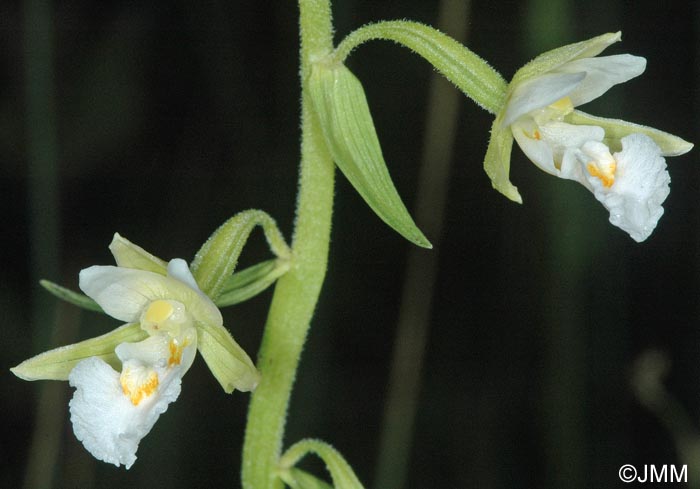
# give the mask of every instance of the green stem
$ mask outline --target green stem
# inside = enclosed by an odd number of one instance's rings
[[[302,132],[300,182],[297,206],[295,233],[292,248],[295,259],[291,270],[277,282],[259,354],[258,365],[262,379],[251,399],[243,451],[242,483],[245,489],[259,489],[281,487],[282,483],[277,476],[277,468],[282,446],[288,405],[302,349],[325,275],[327,262],[332,210],[334,174],[334,166],[317,121],[312,115],[304,86],[304,78],[309,74],[312,60],[327,56],[332,50],[332,30],[329,0],[299,0],[301,44],[302,108]]]

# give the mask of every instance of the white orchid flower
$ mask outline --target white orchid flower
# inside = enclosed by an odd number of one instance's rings
[[[26,380],[50,379],[67,380],[76,389],[70,404],[71,419],[76,436],[96,459],[128,468],[135,462],[139,442],[152,428],[158,418],[180,394],[182,378],[192,364],[199,348],[213,372],[226,391],[254,389],[259,380],[259,374],[248,356],[233,340],[224,327],[220,311],[208,296],[201,291],[184,260],[175,258],[167,264],[116,234],[110,247],[119,266],[94,266],[80,271],[80,288],[110,316],[127,323],[108,334],[38,355],[12,369],[13,373]]]
[[[589,189],[610,213],[610,222],[629,233],[635,241],[643,241],[651,234],[663,212],[662,203],[668,195],[670,179],[663,156],[680,155],[690,150],[692,145],[672,135],[650,128],[622,121],[594,117],[574,109],[606,93],[611,87],[640,75],[646,67],[646,59],[626,54],[603,57],[595,57],[611,44],[620,40],[620,33],[613,33],[557,49],[541,55],[516,73],[509,87],[505,105],[493,125],[491,143],[487,152],[485,167],[496,188],[514,201],[521,201],[520,195],[508,179],[510,151],[513,137],[527,157],[542,170],[558,177],[577,181]]]

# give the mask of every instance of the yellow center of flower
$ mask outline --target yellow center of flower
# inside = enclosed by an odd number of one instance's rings
[[[566,96],[551,104],[548,106],[558,112],[560,112],[563,114],[567,114],[573,111],[574,107],[570,97]]]
[[[158,324],[167,320],[172,314],[174,310],[173,305],[169,302],[165,300],[156,300],[150,304],[144,315],[144,319],[148,322],[154,324],[154,329],[158,329]]]
[[[120,376],[120,383],[124,394],[129,398],[133,405],[137,405],[145,398],[149,397],[155,392],[159,385],[159,381],[158,374],[154,370],[143,367],[135,366],[125,366]]]

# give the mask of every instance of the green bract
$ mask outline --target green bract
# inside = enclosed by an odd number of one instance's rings
[[[303,457],[310,453],[318,455],[323,461],[331,475],[334,489],[362,489],[363,486],[348,463],[337,450],[327,443],[319,440],[311,439],[305,439],[291,446],[280,459],[279,464],[282,474],[282,478],[290,480],[292,487],[324,487],[319,485],[303,486],[297,483],[301,482],[294,479],[294,473],[290,471]],[[314,480],[301,476],[305,480]]]
[[[328,64],[318,61],[313,66],[307,82],[307,87],[314,110],[319,120],[325,141],[335,162],[354,187],[376,214],[386,223],[404,237],[418,246],[430,248],[430,243],[416,225],[402,201],[392,181],[382,154],[379,142],[361,82],[341,63]]]
[[[274,220],[265,212],[258,210],[247,210],[239,213],[228,220],[215,231],[196,254],[191,267],[194,276],[201,289],[213,299],[217,299],[224,285],[235,269],[241,252],[252,230],[258,225],[262,227],[271,250],[278,258],[286,260],[291,259],[291,252],[280,232]]]

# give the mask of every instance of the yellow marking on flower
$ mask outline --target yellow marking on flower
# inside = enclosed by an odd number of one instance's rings
[[[159,385],[159,381],[157,373],[152,370],[145,377],[139,372],[133,372],[132,369],[127,367],[123,371],[120,377],[120,383],[124,394],[129,398],[133,405],[137,405],[145,398],[149,397],[155,392]]]
[[[145,320],[156,325],[156,329],[158,324],[168,319],[172,314],[174,310],[172,304],[165,300],[156,300],[150,304],[144,316]]]
[[[592,161],[587,164],[587,169],[590,175],[601,180],[602,183],[605,188],[609,188],[613,185],[615,180],[616,162],[612,162],[607,165],[607,168],[596,165],[594,161]]]
[[[541,140],[541,133],[537,130],[536,129],[533,133],[533,135],[534,139],[539,140]]]
[[[182,355],[183,350],[186,345],[185,344],[181,345],[173,338],[169,343],[169,347],[170,355],[168,361],[168,367],[175,365],[180,365],[181,361]]]
[[[567,114],[573,111],[574,107],[570,97],[566,96],[549,105],[549,107],[565,114]]]

